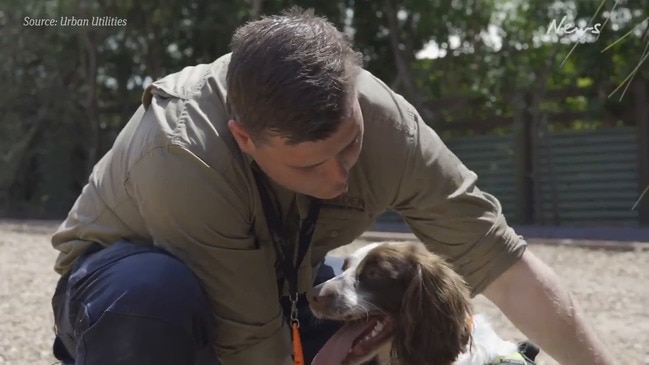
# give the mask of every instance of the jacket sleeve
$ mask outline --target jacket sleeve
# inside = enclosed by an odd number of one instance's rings
[[[478,176],[463,164],[447,147],[433,129],[426,125],[412,105],[397,97],[402,120],[411,132],[407,148],[393,155],[395,159],[391,164],[400,169],[398,188],[392,205],[402,216],[413,232],[429,249],[446,257],[469,284],[473,295],[481,293],[485,287],[506,270],[521,257],[527,245],[507,223],[498,200],[493,196],[477,187]]]
[[[273,257],[268,245],[259,245],[251,231],[251,210],[247,190],[224,171],[216,171],[183,147],[170,144],[166,146],[154,148],[132,165],[125,187],[138,206],[155,245],[168,251],[188,265],[201,281],[212,304],[216,323],[214,344],[223,365],[272,364],[288,364],[290,360],[289,332],[284,323],[277,295]]]

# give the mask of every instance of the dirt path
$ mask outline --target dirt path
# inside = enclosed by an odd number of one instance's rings
[[[534,245],[530,248],[554,269],[574,293],[598,332],[618,356],[618,364],[649,364],[649,260],[649,252],[617,252]],[[55,362],[51,355],[52,327],[52,318],[49,301],[57,278],[51,268],[56,254],[49,244],[49,235],[57,226],[50,222],[33,222],[21,223],[0,221],[0,364],[51,364]],[[480,297],[476,299],[477,310],[487,313],[492,318],[498,331],[505,337],[519,339],[524,337],[488,302]],[[538,365],[557,364],[542,353]]]

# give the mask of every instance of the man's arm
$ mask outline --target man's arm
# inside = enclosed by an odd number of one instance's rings
[[[488,295],[520,330],[549,354],[565,364],[612,364],[611,358],[592,330],[585,323],[582,313],[572,297],[560,284],[556,275],[526,248],[527,244],[507,223],[499,201],[477,187],[478,177],[471,171],[447,148],[439,137],[421,118],[413,106],[400,97],[388,92],[387,98],[378,86],[365,91],[376,104],[384,107],[377,116],[392,119],[400,128],[392,133],[383,133],[380,147],[389,150],[391,155],[380,158],[381,167],[389,173],[373,178],[396,191],[390,205],[400,213],[414,234],[432,251],[446,257],[469,284],[473,296],[482,293],[489,287]],[[409,138],[403,138],[404,142],[387,143],[400,136],[399,131],[406,131]],[[390,196],[389,191],[382,195]]]
[[[214,309],[215,325],[215,346],[223,365],[269,364],[288,364],[290,360],[290,341],[278,301],[272,249],[269,245],[259,245],[251,230],[252,221],[248,194],[244,184],[234,184],[235,171],[216,171],[181,146],[169,145],[153,149],[133,165],[125,187],[137,203],[155,245],[168,251],[185,263],[200,279]],[[223,164],[222,169],[234,169],[233,164]]]
[[[612,356],[593,330],[587,323],[580,307],[570,292],[564,287],[555,273],[528,249],[519,261],[488,285],[483,294],[495,304],[517,328],[561,364],[594,365],[614,365]]]

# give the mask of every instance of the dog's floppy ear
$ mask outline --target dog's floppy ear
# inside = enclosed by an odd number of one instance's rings
[[[463,279],[445,263],[440,257],[428,253],[426,254],[415,254],[417,258],[413,262],[413,278],[402,300],[401,316],[398,322],[393,347],[396,356],[404,364],[420,365],[431,364],[450,365],[461,352],[465,351],[471,335],[471,324],[469,318],[471,314],[470,293]]]

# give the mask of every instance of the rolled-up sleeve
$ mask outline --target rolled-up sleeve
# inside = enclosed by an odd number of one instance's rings
[[[132,165],[125,187],[138,206],[155,245],[165,249],[187,264],[201,281],[213,306],[216,323],[214,344],[223,365],[271,364],[288,364],[290,359],[289,333],[282,319],[281,309],[278,302],[273,257],[267,245],[260,245],[252,235],[249,197],[245,187],[222,172],[216,171],[181,146],[170,145],[154,148]]]
[[[478,176],[468,169],[446,146],[432,128],[427,126],[413,107],[404,102],[402,117],[410,119],[405,121],[413,132],[407,152],[394,155],[402,161],[395,161],[394,166],[402,166],[401,180],[393,205],[394,209],[400,213],[413,232],[430,250],[446,257],[469,284],[473,295],[481,293],[490,283],[518,260],[526,248],[526,243],[507,223],[498,200],[493,196],[477,188]]]

